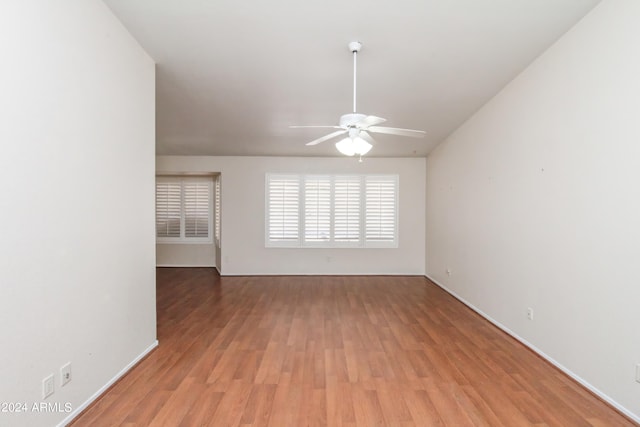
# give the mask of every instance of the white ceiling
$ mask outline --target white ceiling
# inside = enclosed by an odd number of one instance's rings
[[[328,129],[289,129],[290,125],[335,125],[341,115],[352,111],[352,57],[346,45],[356,39],[364,44],[358,58],[358,112],[387,118],[386,126],[427,130],[424,140],[375,134],[376,144],[368,156],[424,156],[597,4],[599,0],[312,0],[235,1],[231,0],[104,0],[157,63],[157,153],[192,155],[271,155],[338,156],[332,140],[310,148],[304,144],[332,130]]]

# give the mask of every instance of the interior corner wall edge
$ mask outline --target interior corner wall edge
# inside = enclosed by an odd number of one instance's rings
[[[640,235],[640,121],[640,57],[637,50],[640,37],[640,2],[633,0],[604,0],[557,42],[427,157],[426,233],[426,271],[429,276],[575,374],[631,418],[640,421],[640,384],[635,381],[636,364],[640,364],[640,309],[640,266],[638,262]],[[533,320],[527,320],[527,308],[533,309]]]
[[[221,241],[219,269],[223,275],[304,274],[365,274],[424,275],[425,245],[424,240],[425,158],[365,158],[361,164],[356,159],[341,157],[330,158],[274,157],[157,156],[156,161],[157,173],[176,173],[183,172],[198,173],[221,172]],[[399,202],[399,249],[305,248],[265,248],[265,176],[266,172],[277,173],[341,174],[350,173],[380,173],[399,174],[400,185]]]
[[[0,48],[5,66],[0,68],[0,102],[2,154],[0,158],[0,177],[4,183],[0,202],[3,230],[0,242],[0,325],[2,340],[2,362],[0,366],[0,402],[26,402],[27,412],[0,413],[0,425],[37,427],[56,425],[85,402],[156,341],[154,224],[155,90],[154,63],[100,0],[61,0],[53,2],[26,0],[0,3]],[[72,381],[61,388],[60,368],[71,361]],[[54,375],[54,394],[43,400],[43,378]],[[57,410],[34,411],[32,405],[42,402]]]

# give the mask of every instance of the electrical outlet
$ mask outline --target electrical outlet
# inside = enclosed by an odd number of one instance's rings
[[[527,319],[529,320],[533,320],[534,318],[534,314],[533,309],[529,307],[528,309],[527,307]]]
[[[67,384],[67,383],[71,381],[71,364],[72,363],[68,362],[60,368],[61,386],[63,386]]]
[[[46,398],[54,393],[54,376],[53,374],[43,379],[42,384],[42,395],[43,399],[47,399]]]
[[[637,364],[636,367],[636,380],[639,384],[640,382],[640,364]]]

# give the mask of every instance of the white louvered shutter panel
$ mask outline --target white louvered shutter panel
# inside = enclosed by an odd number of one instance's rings
[[[326,242],[330,241],[331,231],[331,180],[329,176],[306,176],[304,182],[305,199],[304,212],[304,243],[310,243]]]
[[[220,176],[218,175],[215,181],[215,216],[214,220],[215,224],[214,229],[215,227],[215,240],[219,247],[220,244],[221,222],[221,208],[220,204],[221,198],[220,193],[221,189],[220,180]]]
[[[360,229],[361,199],[360,195],[361,189],[361,176],[356,176],[346,177],[336,176],[334,182],[334,242],[359,242],[361,237]]]
[[[174,181],[158,181],[156,184],[156,236],[160,238],[180,238],[181,208],[181,184],[179,180]]]
[[[365,181],[365,245],[368,243],[393,245],[397,243],[397,194],[398,182],[396,176],[366,176]]]
[[[267,240],[269,244],[288,243],[297,243],[299,240],[299,205],[300,185],[298,176],[288,176],[268,175],[267,196],[268,207],[267,218]]]
[[[190,181],[184,180],[184,194],[185,238],[209,238],[209,219],[211,183],[206,181]]]

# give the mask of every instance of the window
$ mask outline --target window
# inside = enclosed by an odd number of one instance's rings
[[[304,179],[304,242],[311,243],[327,242],[330,240],[331,230],[331,181],[329,177],[322,177],[306,176]]]
[[[267,180],[267,206],[266,210],[268,219],[267,228],[267,241],[271,243],[275,246],[282,246],[297,245],[299,238],[299,212],[300,176],[286,176],[270,175]]]
[[[156,233],[157,238],[179,238],[181,234],[181,185],[179,181],[175,182],[165,181],[163,182],[156,182]]]
[[[365,178],[365,208],[366,212],[365,229],[365,240],[371,242],[379,242],[390,243],[395,240],[396,228],[396,199],[397,187],[395,182],[384,177],[380,177],[370,176]]]
[[[220,247],[221,233],[221,204],[220,206],[221,198],[221,179],[220,175],[217,175],[214,182],[215,200],[214,228],[215,241],[217,246]]]
[[[158,177],[156,181],[156,239],[158,243],[211,243],[211,228],[212,216],[211,207],[212,183],[211,179],[197,178],[180,178]]]
[[[336,177],[334,187],[334,240],[337,242],[359,242],[362,234],[360,230],[361,226],[361,177],[357,176],[349,177]]]
[[[397,247],[397,231],[398,175],[302,175],[266,174],[266,224],[265,243],[267,247]]]

